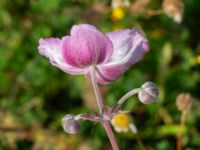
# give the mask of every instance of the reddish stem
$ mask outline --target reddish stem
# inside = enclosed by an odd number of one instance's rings
[[[114,135],[110,125],[108,121],[105,121],[102,123],[105,129],[107,134],[112,146],[113,150],[119,150],[119,148]]]

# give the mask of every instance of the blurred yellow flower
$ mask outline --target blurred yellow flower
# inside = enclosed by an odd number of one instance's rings
[[[199,64],[200,64],[200,56],[199,54],[196,58],[196,63]]]
[[[116,7],[118,8],[113,8],[112,11],[111,19],[114,21],[116,21],[120,20],[124,17],[125,13],[123,9],[124,8]]]
[[[132,122],[132,118],[127,113],[121,112],[123,113],[119,113],[114,116],[111,121],[111,123],[116,131],[119,132],[126,132],[130,129],[133,133],[137,133],[137,130],[135,126]]]
[[[195,57],[190,59],[189,62],[191,65],[195,65],[200,64],[200,55],[199,55]]]

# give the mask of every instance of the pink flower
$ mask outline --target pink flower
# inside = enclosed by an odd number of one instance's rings
[[[84,74],[90,78],[91,68],[94,65],[96,69],[95,71],[96,77],[98,82],[102,84],[107,84],[117,79],[133,64],[134,64],[140,60],[144,54],[144,53],[148,51],[148,43],[146,39],[135,29],[130,29],[111,32],[104,34],[97,30],[94,26],[85,24],[73,26],[71,30],[70,35],[65,36],[60,39],[58,38],[51,38],[45,39],[41,38],[39,41],[39,50],[40,54],[45,56],[49,58],[51,64],[59,68],[65,72],[73,75],[77,75]]]

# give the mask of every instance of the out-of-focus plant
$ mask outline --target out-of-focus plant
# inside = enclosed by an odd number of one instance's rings
[[[164,0],[163,3],[163,12],[174,20],[175,22],[180,23],[182,22],[183,15],[184,9],[184,5],[183,0]]]
[[[185,124],[188,113],[191,108],[192,104],[192,98],[190,94],[188,93],[182,93],[178,95],[176,101],[176,105],[179,111],[181,111],[181,117],[179,131],[177,137],[177,150],[182,150],[182,135],[184,124]]]

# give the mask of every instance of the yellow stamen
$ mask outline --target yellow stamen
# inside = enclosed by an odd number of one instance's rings
[[[113,126],[115,126],[119,128],[125,128],[129,127],[129,126],[131,123],[131,119],[129,115],[125,113],[119,113],[121,114],[116,114],[112,119]]]

